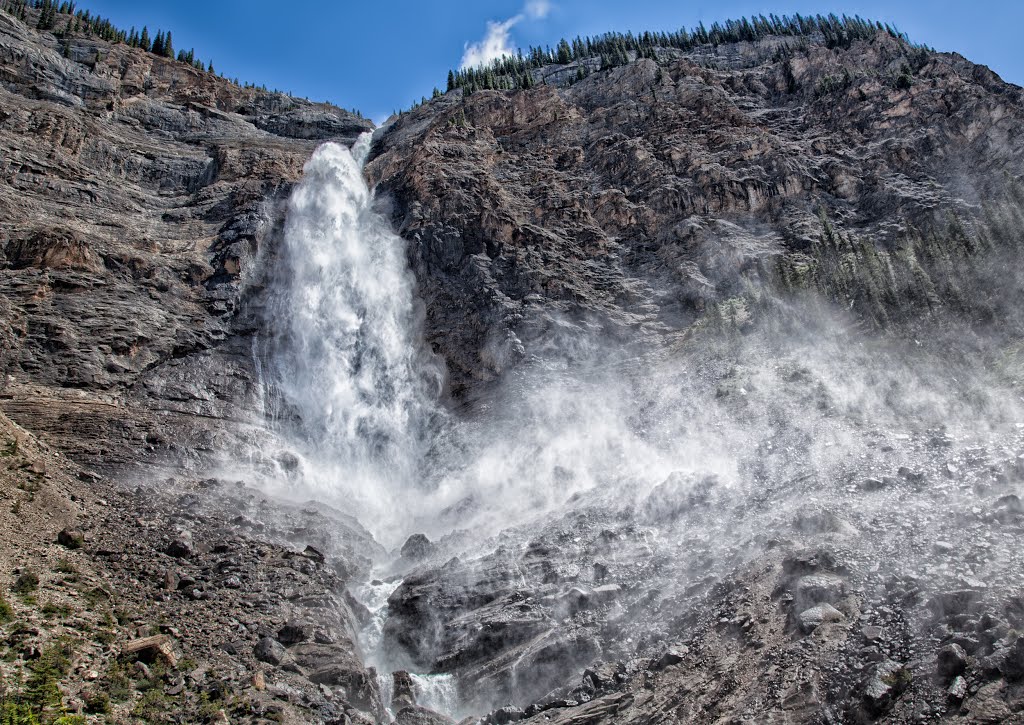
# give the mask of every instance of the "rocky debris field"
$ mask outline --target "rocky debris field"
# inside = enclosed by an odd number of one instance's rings
[[[343,516],[336,523],[319,512],[275,506],[261,538],[248,537],[235,520],[196,511],[197,497],[236,485],[215,481],[163,481],[158,488],[127,490],[78,467],[4,418],[0,523],[6,542],[0,562],[0,635],[4,652],[0,696],[5,706],[16,699],[45,714],[64,712],[117,721],[184,723],[207,721],[288,722],[375,722],[385,717],[375,672],[364,669],[354,629],[366,614],[347,591],[339,556],[330,560],[309,542],[321,533],[343,530]]]
[[[467,712],[503,705],[484,722],[760,722],[771,720],[854,722],[1006,722],[1023,716],[1024,692],[1017,685],[1022,573],[1019,542],[1024,524],[1024,425],[1011,424],[997,434],[973,428],[929,427],[926,416],[902,426],[883,419],[869,425],[841,406],[791,412],[793,425],[773,428],[757,420],[758,412],[816,386],[810,375],[782,393],[766,380],[721,394],[725,416],[750,420],[753,433],[739,453],[737,476],[677,472],[653,487],[625,481],[576,493],[540,521],[509,527],[482,545],[456,537],[430,542],[411,539],[398,563],[382,639],[396,662],[419,671],[453,673]],[[712,403],[699,399],[692,405],[712,417]],[[776,359],[781,375],[792,378],[786,359]]]
[[[12,544],[4,555],[6,683],[61,654],[60,701],[66,710],[166,723],[225,718],[256,722],[377,722],[394,716],[397,723],[454,722],[403,695],[403,675],[365,669],[359,633],[374,617],[351,593],[373,575],[371,562],[396,561],[383,629],[384,645],[405,657],[405,668],[456,674],[459,711],[485,713],[485,722],[652,722],[758,720],[768,714],[812,722],[824,712],[837,720],[1008,722],[1020,712],[1020,539],[1023,522],[1024,431],[980,442],[975,434],[868,428],[842,451],[841,473],[825,482],[815,475],[744,483],[676,475],[635,499],[601,489],[578,494],[538,524],[509,529],[483,545],[457,537],[432,542],[420,534],[388,555],[352,520],[321,506],[289,506],[229,481],[176,479],[134,489],[109,484],[7,421],[2,524]],[[795,460],[814,456],[808,447]]]

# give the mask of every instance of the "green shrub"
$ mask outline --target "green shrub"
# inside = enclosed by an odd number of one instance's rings
[[[63,574],[77,574],[78,571],[74,564],[65,559],[59,559],[55,567],[56,571]]]
[[[70,666],[70,652],[67,642],[57,642],[49,647],[39,658],[30,665],[30,675],[25,685],[22,698],[30,704],[36,714],[41,715],[60,708],[63,698],[58,684],[67,673]]]
[[[104,629],[95,633],[94,639],[101,644],[110,644],[117,640],[117,634],[110,630]]]
[[[0,702],[0,725],[40,725],[40,721],[28,703],[23,702],[19,702],[13,699],[5,699]]]
[[[87,589],[82,588],[81,592],[84,599],[89,605],[94,607],[110,599],[111,595],[102,587],[97,586]],[[119,622],[121,618],[119,615]]]
[[[131,680],[117,661],[113,661],[106,675],[106,692],[114,702],[123,702],[129,699],[132,693],[132,687]]]
[[[171,722],[170,717],[175,708],[171,700],[163,693],[162,689],[153,689],[146,692],[136,703],[131,715],[141,719],[145,722],[154,724]]]
[[[58,604],[51,601],[43,604],[40,611],[47,617],[58,616],[62,618],[68,617],[72,613],[72,609],[69,605],[63,604]]]
[[[110,696],[105,692],[100,691],[98,692],[91,692],[83,693],[83,698],[86,712],[90,714],[106,714],[111,712]]]

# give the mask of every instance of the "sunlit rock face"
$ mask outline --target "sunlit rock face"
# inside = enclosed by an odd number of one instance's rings
[[[94,468],[112,470],[166,453],[173,446],[207,450],[221,433],[215,419],[239,419],[252,404],[251,320],[239,312],[283,215],[281,207],[314,149],[327,138],[350,144],[373,124],[340,109],[237,85],[184,64],[80,33],[60,42],[5,13],[0,13],[0,59],[4,78],[0,122],[0,230],[5,268],[1,281],[0,361],[7,413],[58,439],[64,449]]]
[[[630,339],[683,333],[713,307],[746,323],[751,309],[730,303],[771,279],[788,287],[819,287],[840,306],[851,306],[870,327],[925,316],[938,305],[948,308],[963,303],[936,271],[928,271],[937,293],[912,282],[915,266],[903,249],[927,268],[929,252],[914,239],[950,236],[951,213],[968,229],[1007,194],[1006,182],[1022,172],[1020,89],[957,55],[923,52],[884,34],[842,49],[778,38],[636,60],[627,66],[524,92],[481,91],[463,99],[455,92],[403,115],[376,141],[367,170],[370,177],[392,201],[396,230],[405,237],[427,309],[426,338],[447,359],[451,391],[464,397],[536,351],[555,331],[570,326]],[[839,261],[848,250],[859,261],[848,270]]]

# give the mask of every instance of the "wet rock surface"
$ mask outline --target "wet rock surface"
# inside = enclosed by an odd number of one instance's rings
[[[488,702],[510,701],[531,722],[657,722],[712,721],[726,714],[811,720],[826,711],[851,722],[876,720],[916,722],[942,718],[967,722],[1024,707],[1011,683],[1019,681],[1021,643],[1009,620],[1019,621],[1019,556],[1014,543],[1019,534],[983,511],[1021,483],[1019,477],[988,490],[993,468],[959,440],[935,456],[924,434],[901,440],[891,453],[926,472],[941,468],[949,455],[960,461],[963,476],[954,483],[942,478],[923,492],[907,480],[868,507],[864,498],[879,496],[845,484],[864,474],[857,469],[838,475],[831,490],[821,479],[793,484],[785,496],[753,500],[751,492],[730,488],[732,538],[726,539],[691,509],[682,523],[674,514],[658,523],[638,525],[630,507],[610,503],[599,491],[576,502],[572,514],[552,514],[543,525],[505,530],[489,555],[436,561],[406,577],[389,599],[384,641],[422,670],[457,674],[460,696],[470,710],[486,710]],[[790,496],[828,498],[831,511],[843,511],[843,523],[810,528],[804,516],[777,521]],[[993,446],[1009,452],[1024,445],[1020,434]],[[934,532],[941,530],[951,546],[934,549]],[[591,561],[606,561],[597,583]],[[981,690],[990,682],[1005,683],[996,690]]]

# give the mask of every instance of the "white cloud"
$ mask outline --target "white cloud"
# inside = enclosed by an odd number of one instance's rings
[[[524,9],[526,15],[534,19],[545,19],[551,10],[551,4],[549,0],[527,0]]]
[[[515,51],[511,44],[510,35],[510,29],[524,17],[520,14],[502,22],[488,21],[486,35],[481,41],[471,44],[466,44],[460,66],[463,69],[479,66],[490,62],[506,55],[512,55]]]
[[[507,55],[514,55],[516,50],[512,43],[510,32],[513,27],[524,19],[540,20],[547,17],[552,7],[550,0],[526,0],[522,12],[504,21],[487,21],[487,33],[481,41],[465,44],[460,68],[464,69],[486,64]]]

